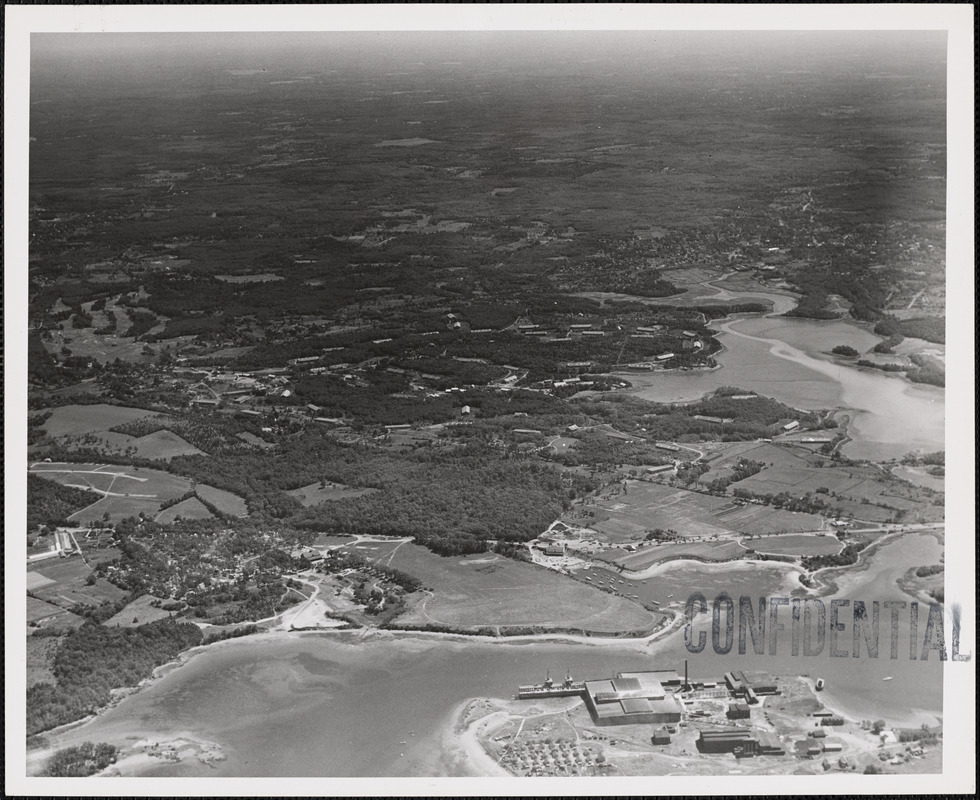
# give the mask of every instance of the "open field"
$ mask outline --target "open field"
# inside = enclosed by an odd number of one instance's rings
[[[833,492],[860,495],[865,491],[877,495],[875,482],[865,480],[863,476],[854,476],[843,470],[816,469],[804,467],[776,466],[767,467],[758,473],[737,483],[738,487],[746,489],[754,493],[776,493],[788,491],[795,496],[808,492],[813,492],[822,487],[826,488]]]
[[[323,548],[347,545],[351,543],[351,538],[332,534],[318,533],[313,542],[313,547],[318,548]]]
[[[811,556],[833,554],[839,553],[843,548],[843,544],[835,537],[831,535],[807,535],[789,534],[741,540],[745,547],[750,548],[760,553],[797,556]]]
[[[204,453],[171,430],[161,430],[139,437],[110,430],[114,427],[136,420],[163,416],[155,412],[134,408],[102,404],[92,405],[70,405],[53,409],[51,415],[41,427],[50,436],[63,439],[65,444],[99,448],[107,452],[123,454],[132,450],[134,457],[150,459],[169,460],[175,456],[200,454]]]
[[[758,495],[788,493],[795,498],[810,493],[818,493],[838,512],[871,521],[887,521],[892,519],[897,511],[914,512],[916,521],[931,521],[939,518],[940,508],[930,503],[935,496],[930,493],[932,487],[923,487],[892,479],[884,472],[872,466],[850,465],[827,467],[813,467],[802,462],[796,465],[768,466],[758,473],[732,485]]]
[[[943,476],[936,476],[929,473],[925,467],[900,466],[892,468],[892,474],[903,480],[941,492],[945,491],[945,480]]]
[[[195,489],[197,496],[214,506],[221,512],[228,515],[243,517],[248,515],[246,503],[244,499],[230,492],[213,487],[206,484],[196,484]]]
[[[26,578],[26,588],[30,591],[55,582],[51,579],[46,577],[35,571],[28,571]]]
[[[43,622],[44,626],[80,625],[84,622],[83,618],[68,611],[62,607],[29,595],[26,600],[27,604],[27,622],[40,624]]]
[[[786,566],[772,566],[746,562],[704,563],[677,559],[661,566],[652,566],[653,575],[643,578],[631,578],[624,572],[625,566],[595,563],[592,567],[575,572],[576,577],[607,593],[613,593],[640,603],[661,609],[680,609],[691,593],[697,591],[704,593],[706,597],[712,597],[724,590],[735,597],[738,593],[787,594],[793,584]]]
[[[729,532],[752,533],[769,533],[819,530],[823,524],[822,518],[816,515],[790,512],[761,505],[737,505],[729,499],[647,482],[627,481],[628,494],[604,499],[594,505],[575,508],[578,514],[583,507],[595,515],[580,522],[599,532],[599,537],[613,544],[643,540],[650,529],[672,529],[686,537],[706,537]]]
[[[719,562],[741,559],[747,552],[737,541],[724,540],[713,542],[698,541],[672,544],[642,546],[637,552],[631,553],[620,549],[607,551],[596,557],[603,561],[607,561],[631,571],[639,571],[655,563],[682,558]]]
[[[936,497],[928,491],[935,488],[923,480],[907,482],[895,480],[885,471],[873,465],[835,463],[821,454],[813,452],[806,444],[742,443],[711,448],[713,452],[703,460],[711,469],[699,478],[701,485],[729,476],[738,458],[760,462],[765,465],[761,471],[729,486],[728,493],[743,489],[757,495],[777,495],[783,493],[795,498],[809,493],[822,499],[834,513],[853,516],[858,519],[881,522],[893,520],[897,511],[913,513],[905,521],[934,521],[941,518],[941,509],[930,502]],[[909,475],[901,467],[893,469],[897,478],[905,478]]]
[[[89,522],[101,521],[107,512],[111,522],[117,522],[130,516],[135,516],[142,512],[149,516],[154,516],[163,502],[181,496],[191,488],[190,480],[158,470],[115,465],[47,462],[32,464],[29,472],[65,485],[91,489],[104,496],[90,506],[71,515],[70,519],[84,525]]]
[[[63,637],[57,636],[37,636],[29,635],[26,639],[26,658],[27,674],[26,689],[41,683],[56,684],[56,678],[52,670],[54,655]],[[30,610],[27,617],[30,621]],[[76,617],[79,622],[83,619]],[[32,598],[28,598],[29,605]]]
[[[104,363],[112,362],[117,358],[126,363],[139,363],[147,358],[143,353],[144,344],[131,337],[119,336],[114,333],[102,334],[95,333],[93,328],[83,330],[73,329],[68,332],[58,329],[51,331],[51,339],[44,342],[45,348],[52,354],[60,352],[65,346],[76,356],[92,359]]]
[[[54,559],[45,563],[34,572],[51,581],[50,583],[31,589],[31,594],[48,603],[67,609],[79,603],[96,606],[107,600],[114,601],[125,595],[124,591],[101,578],[91,585],[86,584],[92,569],[79,557],[73,556],[65,559]]]
[[[203,454],[203,452],[170,430],[161,430],[141,437],[137,437],[113,431],[104,431],[82,435],[84,439],[77,443],[87,447],[97,447],[104,452],[125,455],[131,454],[136,458],[167,460],[179,455]],[[77,442],[70,439],[64,442],[69,446]]]
[[[390,560],[391,566],[418,577],[433,594],[426,596],[420,595],[416,606],[398,618],[398,623],[423,625],[429,623],[465,628],[512,626],[535,626],[547,628],[572,628],[606,632],[644,630],[656,624],[659,616],[623,599],[603,593],[553,572],[492,554],[481,554],[464,557],[442,558],[410,542],[399,547]]]
[[[203,503],[197,497],[191,497],[158,513],[154,521],[164,524],[173,523],[178,516],[184,519],[205,519],[213,516]]]
[[[127,605],[119,612],[104,623],[108,626],[133,627],[169,617],[171,613],[150,605],[157,599],[150,595],[143,595]]]
[[[130,444],[136,448],[136,456],[142,458],[168,460],[174,456],[202,454],[203,452],[172,431],[166,430],[160,430],[135,439]]]
[[[367,488],[355,488],[328,482],[321,488],[321,483],[316,483],[285,492],[291,496],[297,498],[303,505],[307,507],[330,501],[358,497],[374,493],[377,489]]]
[[[121,424],[141,419],[160,416],[158,413],[143,409],[103,404],[92,405],[68,405],[53,409],[51,415],[41,427],[49,435],[56,437],[107,431],[111,428]]]
[[[266,449],[270,449],[274,447],[272,443],[266,441],[260,437],[248,431],[244,431],[236,434],[236,438],[248,444]]]

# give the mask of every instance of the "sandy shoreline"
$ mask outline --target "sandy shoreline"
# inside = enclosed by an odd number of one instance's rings
[[[486,777],[507,777],[511,774],[502,767],[484,750],[479,740],[479,733],[500,713],[494,712],[469,719],[470,714],[476,710],[473,705],[487,702],[479,698],[472,698],[458,704],[453,710],[444,727],[440,738],[445,751],[461,754],[464,758],[465,770],[475,776]]]
[[[137,719],[115,719],[96,733],[90,733],[91,724],[101,718],[101,714],[44,735],[49,741],[48,748],[28,752],[28,774],[38,774],[45,760],[58,749],[88,741],[109,741],[120,747],[119,761],[100,775],[132,777],[146,776],[161,767],[184,763],[191,771],[200,772],[201,766],[213,768],[227,756],[224,741],[212,741],[209,734],[187,729],[185,721],[181,730],[154,730]],[[523,641],[489,639],[414,632],[375,631],[365,637],[362,631],[332,632],[300,632],[272,631],[250,640],[233,639],[187,651],[176,660],[159,668],[138,687],[125,693],[131,695],[151,686],[190,661],[209,647],[233,648],[268,647],[305,638],[327,641],[350,654],[371,646],[395,649],[405,655],[419,654],[434,647],[464,650],[473,647],[520,647],[537,644],[569,642],[568,637],[529,637]],[[474,698],[456,704],[449,715],[434,729],[428,739],[432,757],[423,757],[428,775],[455,775],[504,776],[509,774],[483,748],[480,742],[481,731],[491,722],[494,709],[499,710],[497,698],[482,700],[494,707],[471,708]],[[915,709],[896,709],[890,713],[855,709],[835,696],[832,685],[818,696],[827,708],[840,716],[858,721],[870,717],[885,719],[891,726],[916,727],[923,723],[934,724],[941,714]],[[573,642],[592,650],[611,645],[621,650],[632,645],[637,653],[650,653],[650,642],[642,640],[583,640]],[[681,625],[675,622],[665,635],[679,632]]]
[[[133,744],[120,749],[120,757],[117,762],[99,774],[100,777],[139,777],[147,771],[164,763],[175,764],[191,759],[195,759],[204,765],[213,766],[215,762],[222,761],[227,757],[222,746],[215,742],[204,739],[190,732],[183,731],[164,737],[147,731]]]
[[[876,713],[875,719],[882,719],[891,726],[903,728],[917,728],[924,724],[931,726],[942,722],[942,714],[932,712],[922,709],[910,708],[907,713]],[[814,689],[815,679],[803,678],[813,689],[814,695],[827,710],[844,719],[858,723],[868,717],[856,711],[833,696],[833,689],[829,687],[819,692]]]
[[[202,653],[230,649],[272,646],[305,638],[330,641],[331,645],[352,653],[367,646],[391,647],[404,654],[421,653],[433,647],[461,650],[474,646],[523,648],[538,645],[578,645],[599,653],[605,648],[646,654],[678,635],[683,626],[683,615],[675,612],[669,624],[647,636],[640,638],[589,637],[558,633],[493,638],[420,631],[380,630],[376,629],[293,631],[280,629],[195,647],[156,669],[137,686],[115,692],[111,703],[95,715],[40,734],[48,743],[46,747],[27,751],[27,762],[29,774],[37,774],[46,759],[59,749],[90,740],[96,741],[110,739],[120,746],[120,761],[112,775],[137,775],[151,770],[177,755],[177,761],[196,758],[204,763],[217,760],[223,753],[219,744],[207,740],[192,732],[160,732],[141,729],[138,722],[132,728],[114,721],[107,727],[113,735],[108,736],[105,725],[99,726],[100,733],[90,733],[94,723],[126,699],[156,684]],[[868,570],[875,551],[884,544],[894,541],[905,532],[896,531],[881,538],[862,554],[860,564],[835,569],[806,594],[824,595],[837,588],[833,580],[847,575],[851,580],[839,581],[846,586]],[[481,774],[502,774],[486,770],[498,769],[480,745],[475,731],[462,730],[454,733],[451,728],[443,733],[446,747],[462,753],[465,759],[481,765]],[[887,713],[874,713],[890,723],[915,727],[923,723],[933,724],[942,714],[907,708]],[[834,697],[834,687],[830,686],[820,697],[836,713],[859,720],[869,715],[867,711],[849,709],[847,702]],[[770,567],[773,562],[740,562],[711,565],[694,561],[689,563],[699,569],[720,570],[752,570],[763,564]],[[167,756],[149,753],[144,739],[161,745]],[[644,573],[653,574],[679,563],[675,561],[657,565]],[[787,580],[792,580],[792,565],[787,565]]]

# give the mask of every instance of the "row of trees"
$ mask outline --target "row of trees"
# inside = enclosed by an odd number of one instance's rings
[[[761,471],[766,466],[762,462],[754,461],[749,459],[739,458],[736,462],[732,470],[732,474],[728,476],[718,478],[708,483],[706,488],[709,492],[723,494],[729,485],[743,480]]]

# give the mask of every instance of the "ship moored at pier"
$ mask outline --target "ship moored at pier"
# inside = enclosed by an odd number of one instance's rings
[[[542,684],[523,685],[518,687],[517,699],[528,699],[544,697],[567,697],[581,695],[586,689],[584,681],[574,681],[568,672],[563,682],[556,684],[550,677],[550,671]]]

